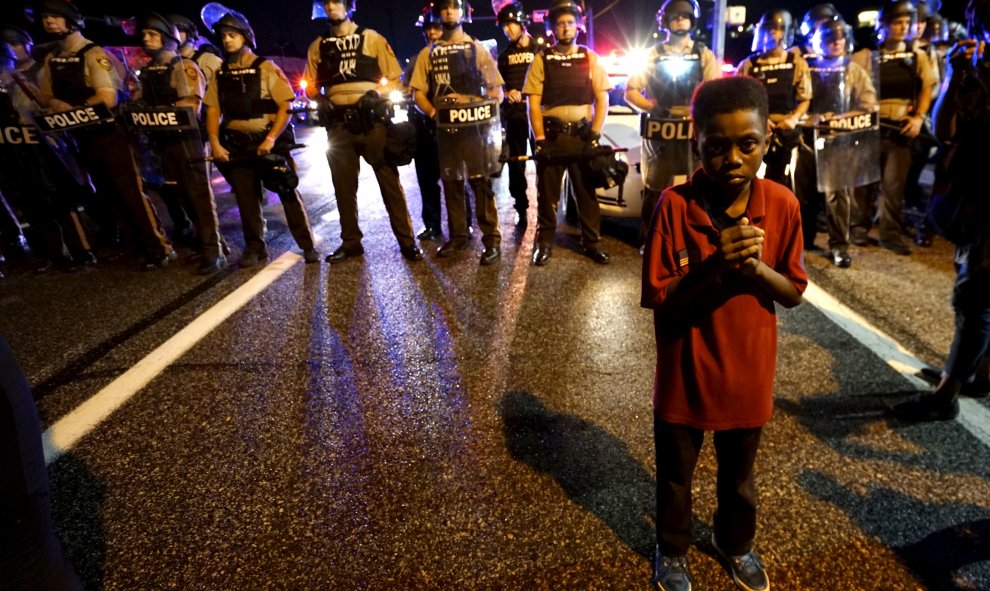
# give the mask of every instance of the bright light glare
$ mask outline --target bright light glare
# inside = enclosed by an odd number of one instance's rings
[[[394,104],[400,103],[404,100],[404,96],[402,91],[396,90],[392,90],[388,95],[388,100]]]
[[[387,78],[386,77],[382,77],[380,80],[380,85],[383,86],[387,86],[389,83]]]
[[[731,63],[723,63],[721,66],[721,70],[723,74],[732,75],[735,73],[736,69]]]
[[[299,81],[298,85],[300,89],[305,91],[308,86],[308,82],[309,81],[304,78]]]
[[[629,48],[626,53],[624,64],[630,74],[633,74],[645,71],[651,66],[649,56],[649,48]]]
[[[689,71],[691,67],[691,63],[687,60],[674,58],[676,59],[669,59],[661,62],[663,71],[671,78],[675,80]]]

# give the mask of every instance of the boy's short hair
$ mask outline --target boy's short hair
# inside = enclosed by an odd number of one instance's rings
[[[697,87],[691,100],[691,114],[696,128],[703,128],[713,116],[744,110],[756,110],[761,120],[767,121],[769,111],[767,91],[761,82],[751,77],[734,76],[704,82]]]

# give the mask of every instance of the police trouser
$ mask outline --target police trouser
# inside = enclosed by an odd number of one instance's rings
[[[673,185],[678,174],[690,175],[691,171],[686,169],[687,163],[678,161],[674,154],[665,153],[663,141],[644,139],[641,143],[641,158],[651,158],[647,167],[648,177],[644,179],[643,203],[639,228],[639,242],[644,244],[648,234],[653,215],[662,191]]]
[[[385,162],[384,155],[386,129],[383,123],[375,123],[365,133],[357,133],[347,128],[344,122],[336,121],[327,129],[329,148],[327,154],[340,217],[342,246],[345,250],[360,248],[363,235],[359,226],[357,198],[360,159],[364,158],[371,166],[376,176],[394,236],[402,247],[413,245],[415,241],[404,193],[400,183],[397,167]]]
[[[89,173],[97,191],[97,200],[113,199],[119,206],[134,233],[134,237],[145,256],[152,260],[161,260],[173,249],[162,229],[161,221],[151,201],[145,193],[136,162],[127,137],[120,129],[114,126],[104,126],[97,129],[77,132],[76,136],[79,147],[81,163]]]
[[[816,237],[817,231],[817,217],[825,198],[822,193],[818,191],[817,165],[814,149],[807,143],[799,146],[794,175],[794,191],[800,202],[802,227],[805,248],[811,247]],[[845,223],[848,229],[848,218]]]
[[[656,495],[657,511],[656,519],[657,541],[661,552],[668,556],[685,556],[693,541],[692,522],[692,480],[705,433],[699,429],[665,422],[654,417],[654,432],[657,485]],[[713,521],[714,536],[720,549],[728,555],[735,556],[751,551],[756,530],[757,496],[753,471],[762,428],[720,431],[714,432],[713,436],[717,468],[716,494],[717,506]]]
[[[41,589],[55,591],[81,590],[82,586],[66,557],[55,535],[50,507],[51,492],[43,453],[41,427],[31,390],[7,342],[0,336],[0,484],[0,580],[0,588],[21,591]]]
[[[501,240],[498,217],[498,212],[491,178],[486,176],[472,177],[467,181],[470,185],[475,198],[475,209],[479,228],[482,233],[482,243],[487,247],[498,246]],[[468,240],[468,214],[467,199],[464,180],[443,179],[443,187],[448,216],[448,224],[450,240]]]
[[[796,130],[778,130],[773,133],[770,146],[764,158],[765,168],[763,178],[777,182],[789,188],[793,187],[788,168],[792,160],[794,150],[800,143],[800,132]]]
[[[868,231],[876,211],[880,241],[895,241],[900,239],[902,227],[901,222],[906,178],[911,159],[911,155],[906,140],[888,133],[882,133],[880,146],[881,154],[881,179],[879,183],[857,188],[854,192],[854,202],[851,227]],[[875,210],[873,204],[876,199]]]
[[[217,162],[218,168],[225,178],[234,194],[239,210],[245,241],[245,252],[268,253],[265,240],[266,224],[263,211],[264,191],[261,178],[260,161],[255,151],[265,136],[265,132],[249,134],[225,130],[222,138],[228,142],[223,144],[231,153],[231,160],[227,162]],[[314,248],[314,238],[299,190],[277,193],[283,207],[288,228],[298,246],[305,251]],[[279,151],[277,142],[275,151],[285,156],[290,165],[294,167],[294,162],[287,151]]]
[[[162,186],[159,193],[166,203],[182,204],[181,210],[191,212],[202,254],[209,259],[215,259],[221,255],[221,240],[215,201],[205,161],[199,162],[205,155],[203,143],[196,135],[176,134],[157,142],[161,153],[162,166],[166,179],[175,183]],[[178,223],[173,215],[173,223],[178,227]]]
[[[503,128],[505,132],[505,140],[508,146],[508,153],[510,157],[523,156],[527,155],[527,148],[530,144],[530,128],[525,108],[520,109],[512,104],[503,104],[504,113],[503,122]],[[514,208],[521,213],[525,213],[529,204],[527,193],[528,185],[525,174],[526,162],[507,162],[509,178],[509,191],[514,200]]]
[[[579,160],[568,162],[538,160],[536,168],[537,178],[538,202],[536,243],[551,244],[556,231],[557,209],[561,195],[563,174],[567,172],[577,205],[582,234],[582,242],[584,246],[591,246],[600,242],[600,209],[593,186],[585,180],[585,164]],[[577,136],[561,133],[553,140],[547,139],[548,148],[554,158],[571,155],[579,156],[584,153],[587,143]]]
[[[440,180],[440,170],[435,122],[420,113],[410,114],[410,118],[416,127],[416,147],[414,162],[422,203],[422,220],[426,228],[437,232],[441,232],[442,218]]]

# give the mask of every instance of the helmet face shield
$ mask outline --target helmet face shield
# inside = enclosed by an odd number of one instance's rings
[[[828,57],[838,57],[851,54],[853,38],[851,27],[842,20],[831,20],[820,23],[813,32],[811,38],[811,46],[815,54]]]
[[[577,23],[577,31],[587,33],[584,11],[583,3],[573,0],[555,0],[551,4],[545,21],[547,35],[557,37],[556,30],[558,21],[563,15],[572,15]]]
[[[667,0],[658,11],[656,17],[658,30],[662,32],[670,32],[670,21],[676,17],[682,17],[690,20],[690,27],[689,32],[695,29],[700,18],[700,7],[696,0]]]
[[[439,22],[443,23],[443,13],[445,9],[460,9],[460,17],[456,24],[472,23],[472,8],[467,0],[437,0],[432,5],[432,11]]]
[[[792,45],[794,34],[792,17],[788,11],[782,10],[776,10],[764,14],[757,25],[753,40],[752,51],[761,53],[775,49],[786,49]]]

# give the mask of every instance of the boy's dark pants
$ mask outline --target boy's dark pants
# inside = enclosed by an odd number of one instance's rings
[[[704,431],[683,425],[667,423],[655,417],[654,424],[657,476],[657,539],[661,552],[668,556],[685,556],[693,540],[691,486],[693,474],[704,437]],[[717,508],[714,518],[714,531],[719,548],[732,557],[751,551],[755,535],[757,499],[753,470],[762,428],[714,431],[714,443],[717,462]]]

